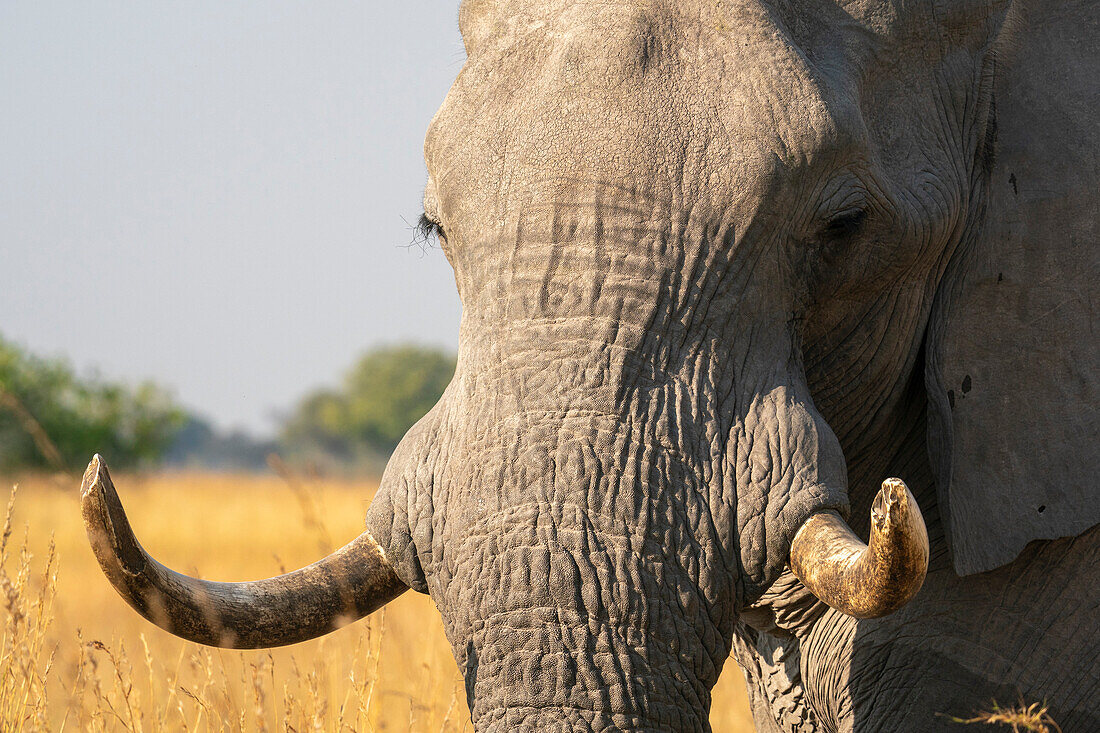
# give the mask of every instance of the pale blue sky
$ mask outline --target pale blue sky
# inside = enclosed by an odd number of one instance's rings
[[[371,344],[408,340],[456,348],[460,309],[451,272],[440,250],[408,247],[419,208],[426,175],[421,154],[424,132],[465,58],[457,29],[457,0],[403,0],[399,2],[133,2],[4,0],[0,10],[0,332],[38,353],[66,356],[79,368],[129,380],[151,378],[172,388],[181,401],[224,427],[244,426],[260,434],[274,429],[273,415],[312,387],[332,382]]]

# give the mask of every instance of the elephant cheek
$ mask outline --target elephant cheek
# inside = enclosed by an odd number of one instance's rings
[[[846,517],[849,510],[846,465],[839,441],[814,406],[801,371],[784,374],[782,380],[748,398],[744,417],[734,426],[728,458],[736,487],[737,546],[742,566],[742,605],[751,603],[777,579],[788,563],[791,542],[800,527],[815,513],[833,509]]]
[[[442,402],[421,419],[402,439],[388,462],[378,489],[367,511],[366,524],[368,530],[383,549],[399,578],[412,589],[422,593],[428,593],[428,580],[425,569],[432,540],[433,492],[435,471],[439,453],[441,422],[439,418]]]

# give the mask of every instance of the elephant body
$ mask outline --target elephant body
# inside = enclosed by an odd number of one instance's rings
[[[475,725],[482,729],[705,730],[709,694],[731,645],[746,672],[760,730],[935,730],[997,701],[1046,700],[1069,729],[1096,729],[1100,596],[1088,574],[1099,552],[1096,531],[1021,551],[1028,540],[1073,535],[1100,521],[1095,487],[1096,352],[1073,342],[1094,311],[1072,302],[1061,323],[1037,303],[1012,298],[961,315],[996,268],[1002,284],[1032,293],[1068,264],[1096,274],[1096,218],[1072,224],[1084,242],[1071,249],[997,221],[1010,167],[1033,159],[1034,114],[1005,119],[1037,94],[1058,110],[1065,80],[1047,83],[1016,72],[1059,51],[1008,50],[1022,33],[1072,45],[1073,18],[1094,38],[1098,14],[1083,3],[1050,21],[1038,5],[938,2],[908,6],[885,3],[468,3],[460,18],[470,58],[428,134],[426,212],[441,225],[464,305],[459,371],[441,405],[414,430],[393,460],[367,525],[393,552],[400,577],[436,599],[465,677]],[[925,513],[932,550],[925,587],[906,608],[883,619],[857,620],[826,607],[784,569],[793,531],[808,514],[828,507],[847,513],[863,538],[878,482],[886,475],[905,476]],[[1084,348],[1072,401],[1055,379],[1036,395],[1016,372],[1056,367]],[[1067,478],[1070,487],[1036,489],[1039,472]],[[1095,108],[1077,117],[1096,150]],[[969,318],[998,320],[1000,344]],[[1035,164],[1029,187],[1057,168]],[[1056,194],[1034,194],[1040,218]],[[1038,319],[1045,340],[1018,323]],[[1073,90],[1095,96],[1095,76]],[[1016,237],[1014,262],[997,259]],[[1015,388],[1029,409],[1011,410]],[[1066,438],[1076,423],[1087,442]],[[1038,340],[1051,353],[1025,353]]]
[[[89,470],[84,513],[103,568],[135,607],[167,628],[197,639],[296,640],[368,611],[407,587],[431,594],[444,620],[477,730],[707,731],[711,691],[731,653],[744,670],[760,731],[933,731],[996,702],[1045,701],[1064,730],[1100,730],[1095,701],[1100,691],[1100,530],[1097,314],[1100,253],[1095,197],[1100,189],[1100,14],[1092,3],[988,0],[463,0],[459,19],[468,59],[427,134],[425,216],[453,267],[463,307],[457,371],[441,400],[400,442],[367,514],[367,532],[338,556],[266,586],[213,587],[154,566],[132,538],[107,478]],[[371,590],[324,614],[342,581],[332,571],[360,559]],[[314,609],[287,622],[254,611],[272,593],[288,608]],[[217,614],[201,612],[211,595],[220,599]]]

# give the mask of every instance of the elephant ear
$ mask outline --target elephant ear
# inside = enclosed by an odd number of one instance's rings
[[[955,568],[962,575],[989,570],[1012,561],[1030,541],[1075,535],[1100,522],[1100,220],[1100,11],[1090,0],[1063,2],[1032,1],[1012,5],[999,42],[992,75],[997,145],[985,187],[985,219],[949,262],[933,311],[928,340],[929,448]]]

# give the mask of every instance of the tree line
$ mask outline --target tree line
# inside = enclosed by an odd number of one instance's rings
[[[223,468],[254,467],[275,451],[293,460],[377,472],[407,430],[436,403],[455,371],[455,356],[440,349],[415,345],[384,346],[368,351],[347,371],[338,387],[310,392],[283,418],[277,439],[262,442],[240,433],[223,434],[179,405],[168,390],[150,382],[133,385],[77,373],[64,359],[39,357],[0,335],[0,471],[39,469],[75,472],[81,470],[93,453],[102,453],[114,467],[154,467],[166,459],[174,463],[194,463]]]

